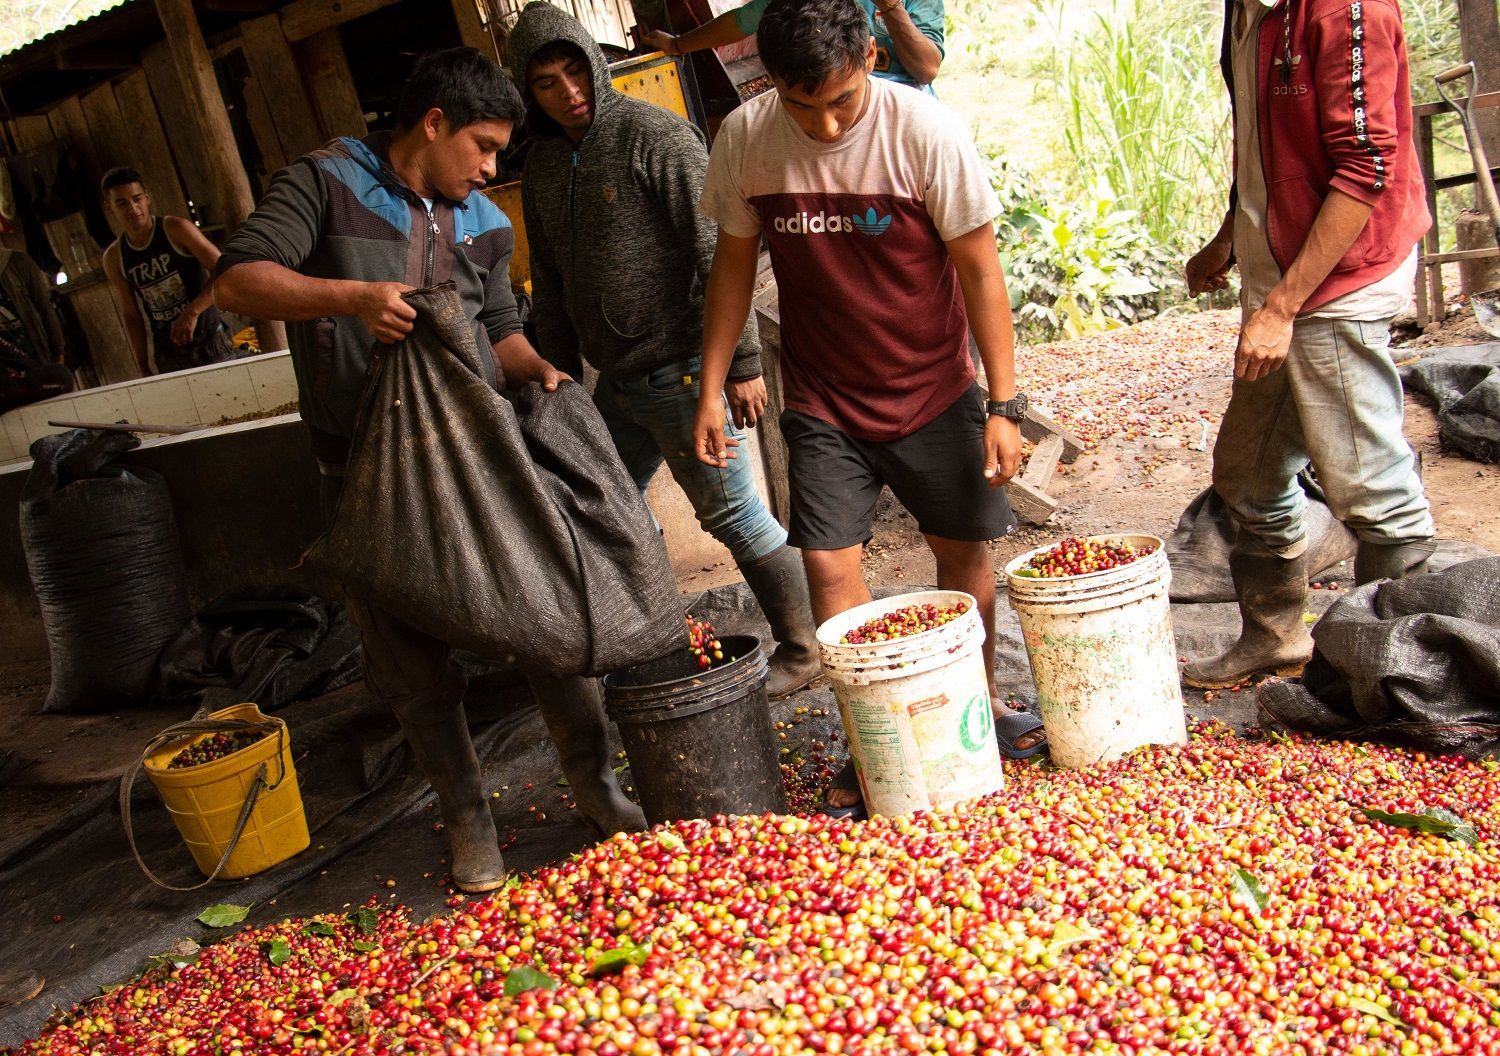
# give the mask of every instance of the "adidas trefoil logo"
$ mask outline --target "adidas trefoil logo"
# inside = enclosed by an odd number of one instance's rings
[[[860,233],[870,236],[878,236],[884,234],[892,222],[892,218],[889,214],[879,218],[875,209],[872,205],[863,216],[856,214],[851,218],[856,228]]]

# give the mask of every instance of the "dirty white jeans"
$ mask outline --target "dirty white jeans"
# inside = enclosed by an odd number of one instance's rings
[[[1401,382],[1389,354],[1389,319],[1359,321],[1310,318],[1296,320],[1289,353],[1281,368],[1253,382],[1236,380],[1214,449],[1213,483],[1236,521],[1271,550],[1292,558],[1304,547],[1303,492],[1294,477],[1311,461],[1332,512],[1363,540],[1378,544],[1395,544],[1430,539],[1434,524],[1403,430],[1404,407]]]

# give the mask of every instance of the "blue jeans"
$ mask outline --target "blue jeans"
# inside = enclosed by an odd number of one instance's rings
[[[1433,521],[1403,431],[1403,389],[1389,354],[1389,320],[1350,321],[1309,318],[1295,321],[1289,354],[1281,368],[1253,382],[1236,380],[1214,449],[1213,483],[1236,521],[1270,549],[1291,558],[1304,546],[1303,493],[1294,478],[1310,461],[1332,512],[1363,540],[1380,545],[1428,540],[1434,533]]]
[[[724,470],[700,463],[692,451],[692,428],[699,398],[699,357],[694,357],[631,375],[600,374],[593,396],[621,459],[643,495],[663,460],[690,501],[702,528],[726,547],[740,566],[769,555],[786,543],[786,533],[758,496],[746,445]],[[744,440],[746,434],[735,427],[728,413],[726,400],[726,437]]]

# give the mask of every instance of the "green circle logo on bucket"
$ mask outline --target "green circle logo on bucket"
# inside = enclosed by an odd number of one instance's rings
[[[965,708],[960,725],[960,740],[965,750],[970,753],[976,753],[987,747],[992,734],[993,724],[988,690],[973,697]]]

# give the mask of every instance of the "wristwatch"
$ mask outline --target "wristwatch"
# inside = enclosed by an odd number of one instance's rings
[[[1025,420],[1029,403],[1028,397],[1023,393],[1017,393],[1014,398],[1004,401],[988,401],[986,407],[988,416],[1001,416],[1019,423]]]

